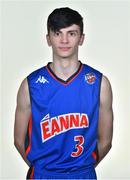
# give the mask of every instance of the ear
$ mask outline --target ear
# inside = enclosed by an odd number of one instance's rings
[[[49,35],[47,33],[46,38],[48,46],[51,46],[51,43]]]
[[[81,46],[83,43],[85,38],[85,34],[82,34],[80,38],[79,45]]]

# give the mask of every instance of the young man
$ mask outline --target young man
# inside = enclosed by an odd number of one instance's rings
[[[107,78],[98,71],[87,65],[83,64],[78,60],[78,48],[82,45],[84,40],[83,27],[83,19],[79,13],[69,8],[60,8],[55,10],[49,15],[47,25],[48,30],[47,39],[48,45],[52,47],[53,59],[46,66],[41,68],[30,74],[27,78],[23,80],[18,92],[14,132],[14,144],[25,161],[30,167],[27,177],[29,179],[96,179],[95,166],[101,161],[111,148],[112,140],[113,122],[112,99],[112,92],[110,84]]]

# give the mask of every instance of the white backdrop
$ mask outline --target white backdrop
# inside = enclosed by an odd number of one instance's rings
[[[84,18],[85,30],[86,38],[84,44],[80,49],[79,58],[82,62],[90,65],[104,73],[109,79],[112,85],[114,101],[113,103],[114,113],[114,129],[113,146],[110,152],[100,164],[97,168],[97,174],[99,179],[130,179],[130,133],[128,132],[130,128],[130,83],[129,79],[130,75],[129,48],[130,37],[129,20],[129,13],[130,9],[128,1],[95,1],[71,0],[71,2],[68,0],[29,1],[8,1],[1,1],[2,9],[2,67],[2,76],[1,89],[2,93],[1,120],[0,118],[1,127],[0,131],[2,140],[1,147],[1,173],[0,178],[15,179],[25,178],[28,168],[16,150],[13,144],[13,137],[14,117],[16,102],[16,95],[21,82],[30,72],[44,65],[49,61],[51,61],[51,49],[47,46],[45,37],[46,33],[46,21],[48,16],[54,8],[68,6],[80,12]]]

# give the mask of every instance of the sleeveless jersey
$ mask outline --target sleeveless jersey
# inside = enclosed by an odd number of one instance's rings
[[[80,66],[76,73],[74,73],[66,82],[56,76],[53,72],[50,67],[50,63],[46,66],[39,69],[33,72],[27,77],[29,89],[31,105],[31,115],[29,123],[27,136],[26,141],[26,154],[27,158],[34,167],[37,166],[39,167],[40,171],[54,173],[66,173],[81,172],[88,168],[93,167],[98,157],[97,150],[97,135],[99,114],[100,92],[100,87],[102,75],[100,72],[87,65],[83,64],[80,61]]]

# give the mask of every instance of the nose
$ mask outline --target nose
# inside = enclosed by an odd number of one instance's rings
[[[67,44],[69,42],[68,39],[68,35],[66,34],[62,34],[61,39],[61,43]]]

